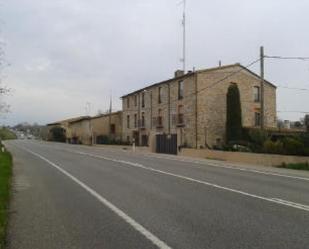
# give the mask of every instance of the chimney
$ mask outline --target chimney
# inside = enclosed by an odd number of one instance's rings
[[[176,78],[184,75],[184,71],[182,70],[179,70],[175,71],[174,75],[175,77]]]

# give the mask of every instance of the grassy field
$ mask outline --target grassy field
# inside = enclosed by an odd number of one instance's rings
[[[2,127],[4,128],[0,128],[0,139],[3,140],[8,140],[15,139],[17,138],[15,134],[11,131],[9,129]]]
[[[8,152],[4,152],[0,151],[0,249],[4,249],[4,244],[6,228],[7,223],[8,219],[8,206],[10,195],[10,191],[12,172],[12,157],[10,153]]]
[[[309,170],[309,163],[307,162],[308,163],[303,163],[287,164],[283,164],[277,167],[282,168],[292,169],[299,170]]]

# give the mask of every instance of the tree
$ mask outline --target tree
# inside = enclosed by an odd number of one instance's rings
[[[6,103],[3,101],[3,97],[11,92],[11,89],[4,85],[3,83],[4,73],[4,69],[9,66],[9,64],[5,59],[5,53],[3,47],[4,49],[5,43],[2,41],[0,41],[0,114],[6,113],[10,112],[9,111],[10,106]]]
[[[231,84],[228,89],[227,96],[226,120],[226,140],[227,142],[238,141],[242,139],[242,115],[241,110],[240,95],[238,87],[236,84]]]
[[[308,113],[305,117],[304,121],[306,128],[307,132],[309,132],[309,115]]]
[[[51,141],[62,142],[66,142],[66,136],[65,131],[62,127],[56,126],[50,129],[50,133],[51,137],[50,138]]]

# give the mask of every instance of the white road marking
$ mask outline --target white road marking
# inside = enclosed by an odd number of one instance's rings
[[[184,180],[201,184],[205,185],[219,189],[224,190],[231,192],[258,199],[290,207],[302,210],[307,211],[309,212],[308,206],[301,204],[296,204],[289,201],[281,200],[282,199],[270,198],[261,196],[238,190],[227,187],[200,180],[199,180],[189,177],[160,170],[149,167],[147,167],[141,164],[122,160],[97,155],[79,151],[69,150],[70,152],[95,158],[103,159],[109,161],[115,162],[128,165],[131,166],[141,168],[150,171],[179,178]]]
[[[229,169],[242,171],[256,173],[266,175],[276,176],[281,177],[295,179],[300,180],[309,181],[309,177],[304,177],[288,175],[272,172],[263,171],[259,170],[245,168],[231,165],[232,166],[225,165],[221,165],[217,163],[187,158],[178,158],[177,156],[171,157],[173,156],[161,156],[156,154],[142,153],[139,154],[145,156],[143,157],[154,158],[165,159],[169,160],[193,163],[205,166],[206,166]],[[101,147],[97,147],[107,152],[119,152],[119,149],[108,149]],[[41,144],[43,144],[47,147],[53,147],[54,149],[58,149],[58,147],[51,146],[44,143]],[[72,152],[80,152],[68,149],[63,149]],[[129,151],[121,150],[121,152],[130,153],[132,153]]]
[[[153,234],[140,224],[136,222],[136,221],[121,210],[114,205],[99,194],[94,190],[78,179],[59,166],[37,153],[25,148],[21,148],[23,149],[35,156],[41,159],[49,164],[68,177],[88,192],[104,205],[107,207],[133,227],[136,230],[149,240],[160,249],[172,249],[169,246]]]
[[[307,205],[300,204],[298,203],[292,202],[277,198],[272,198],[272,199],[282,203],[287,203],[292,206],[299,207],[300,207],[305,210],[308,211],[309,211],[309,206]]]
[[[277,173],[269,172],[258,170],[251,169],[234,166],[220,165],[216,163],[201,161],[200,159],[200,161],[188,159],[180,159],[166,156],[149,155],[143,154],[144,156],[156,158],[165,159],[176,161],[178,161],[194,163],[207,166],[223,168],[237,170],[250,172],[262,174],[267,175],[271,175],[281,177],[296,179],[301,180],[309,181],[309,178],[303,177],[294,176]]]

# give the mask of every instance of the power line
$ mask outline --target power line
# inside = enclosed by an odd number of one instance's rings
[[[202,91],[210,88],[214,86],[231,77],[237,74],[246,69],[247,69],[255,64],[260,61],[260,58],[250,63],[239,70],[232,73],[225,77],[221,79],[209,86],[204,88],[197,92],[198,93]]]
[[[276,87],[281,88],[292,90],[307,91],[309,91],[309,89],[307,88],[301,88],[291,87],[279,85]]]
[[[305,112],[307,111],[293,111],[285,110],[287,111],[282,110],[278,110],[277,112],[282,113],[298,113],[309,114],[309,111]]]
[[[269,56],[265,55],[264,57],[266,58],[273,59],[288,60],[309,60],[309,57],[292,57],[276,56]]]

